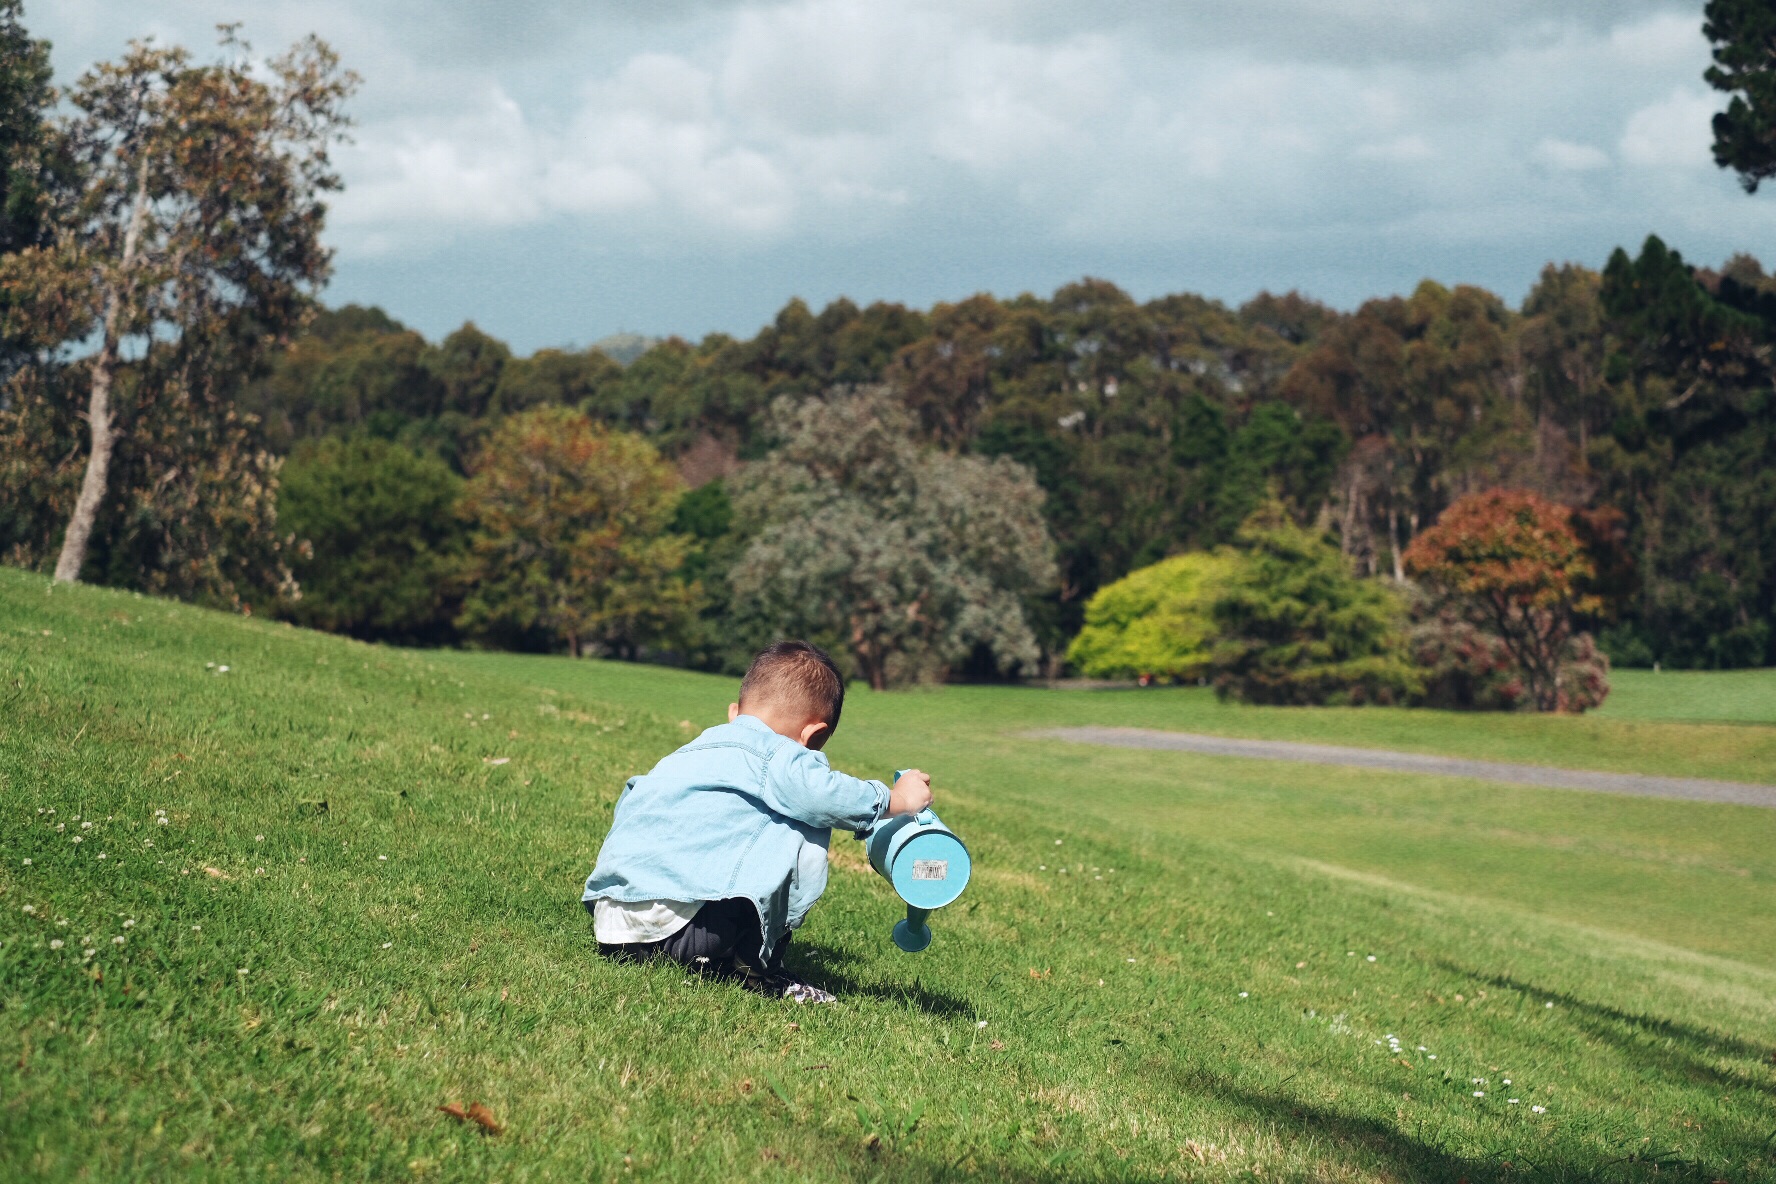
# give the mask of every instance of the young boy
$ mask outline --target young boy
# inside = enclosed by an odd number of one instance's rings
[[[750,989],[803,1002],[831,1002],[833,996],[785,976],[781,961],[790,937],[827,885],[827,849],[834,827],[863,832],[886,814],[917,813],[932,802],[928,776],[914,769],[901,776],[892,787],[834,772],[821,750],[840,722],[844,682],[828,654],[803,641],[772,644],[752,660],[726,725],[713,727],[665,758],[650,773],[629,780],[583,895],[602,954],[618,958],[667,957],[692,969],[737,978]]]

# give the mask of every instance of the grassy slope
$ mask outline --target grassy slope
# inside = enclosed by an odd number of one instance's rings
[[[621,780],[720,711],[731,684],[672,672],[546,660],[395,652],[93,589],[47,591],[39,578],[0,570],[0,1176],[308,1178],[426,1175],[450,1179],[781,1178],[1270,1179],[1758,1179],[1772,1175],[1776,947],[1768,933],[1723,957],[1717,938],[1771,904],[1776,811],[1479,788],[1472,783],[1351,773],[1307,779],[1284,766],[1019,743],[1002,731],[1111,698],[1002,692],[856,697],[834,758],[865,774],[916,761],[939,772],[945,814],[977,851],[979,878],[917,960],[887,946],[894,902],[842,840],[832,889],[797,942],[800,964],[846,997],[837,1008],[797,1010],[667,972],[598,962],[575,899]],[[433,1111],[449,1099],[486,1100],[511,1129],[483,1140]],[[1595,919],[1567,903],[1570,886],[1614,877],[1618,908]],[[1562,745],[1534,732],[1497,755],[1533,760]],[[1182,696],[1130,702],[1158,717],[1206,709]],[[1225,713],[1228,729],[1321,728]],[[1724,763],[1748,777],[1759,769],[1756,742]],[[1713,746],[1713,733],[1678,729],[1665,742]],[[1410,730],[1410,720],[1358,718],[1363,728]]]

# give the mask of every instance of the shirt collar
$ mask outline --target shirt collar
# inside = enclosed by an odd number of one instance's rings
[[[759,732],[771,735],[777,734],[759,718],[748,714],[743,713],[736,716],[733,723],[737,725],[744,726]]]

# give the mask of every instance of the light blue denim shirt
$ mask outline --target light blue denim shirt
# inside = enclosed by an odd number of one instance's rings
[[[873,825],[889,807],[889,787],[879,781],[859,779],[831,770],[827,757],[773,731],[757,718],[741,714],[731,723],[714,727],[660,761],[648,774],[629,779],[583,894],[585,903],[602,898],[627,902],[662,899],[690,902],[746,897],[757,905],[763,937],[761,959],[768,956],[787,929],[798,927],[827,884],[826,852],[833,828],[861,831]]]

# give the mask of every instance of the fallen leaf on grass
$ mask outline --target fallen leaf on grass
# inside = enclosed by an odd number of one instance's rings
[[[225,879],[231,879],[228,875],[219,869],[212,866],[205,866],[202,870],[207,874],[213,878]]]
[[[440,1105],[436,1109],[460,1122],[474,1122],[486,1135],[497,1135],[503,1132],[504,1127],[484,1104],[478,1101],[469,1104],[466,1108],[459,1102],[453,1102]]]
[[[743,1079],[738,1086],[739,1091],[743,1094],[749,1094],[754,1090],[754,1085],[751,1079]]]
[[[990,1042],[990,1049],[994,1051],[1000,1051],[1004,1050],[1005,1046],[1003,1042],[998,1040],[994,1040]]]

